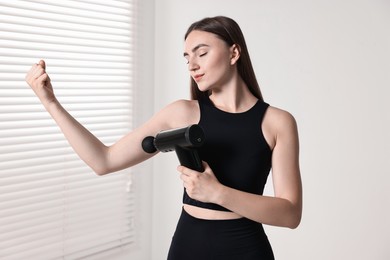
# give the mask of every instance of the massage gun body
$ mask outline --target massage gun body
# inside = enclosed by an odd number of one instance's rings
[[[166,152],[175,151],[179,160],[180,164],[187,167],[200,172],[204,171],[203,165],[197,149],[203,145],[205,139],[204,134],[202,128],[198,125],[191,125],[187,127],[162,131],[157,134],[155,138],[150,136],[145,138],[142,143],[142,146],[145,152],[152,153],[156,151]]]

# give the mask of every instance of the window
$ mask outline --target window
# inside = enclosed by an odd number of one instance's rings
[[[132,126],[132,93],[134,50],[135,1],[72,0],[52,1],[48,0],[14,1],[0,0],[0,259],[71,259],[90,258],[101,253],[130,246],[135,243],[134,210],[134,193],[131,183],[131,169],[99,177],[77,157],[55,124],[24,80],[25,74],[34,63],[44,58],[58,99],[70,113],[101,140],[108,145],[114,142],[129,131]]]

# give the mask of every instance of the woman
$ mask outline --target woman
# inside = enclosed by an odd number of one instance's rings
[[[242,32],[235,21],[226,17],[219,16],[201,20],[191,25],[185,35],[184,56],[187,61],[191,79],[192,100],[181,100],[171,103],[138,128],[131,132],[109,147],[102,143],[65,111],[54,95],[50,79],[45,70],[45,62],[41,61],[32,67],[26,76],[26,80],[60,128],[76,152],[97,174],[102,175],[138,164],[154,155],[144,152],[141,147],[142,140],[147,136],[154,136],[162,130],[187,126],[193,124],[199,124],[205,132],[206,140],[200,151],[205,170],[201,173],[182,166],[177,167],[185,190],[183,200],[183,210],[176,229],[168,256],[169,260],[208,259],[274,259],[272,249],[263,229],[262,224],[293,228],[299,226],[302,209],[302,193],[298,154],[298,137],[295,119],[287,112],[271,106],[264,102],[253,70]],[[274,197],[262,196],[264,186],[272,164]]]

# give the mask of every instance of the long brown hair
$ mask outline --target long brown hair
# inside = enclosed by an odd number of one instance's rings
[[[235,44],[239,46],[240,52],[240,57],[237,63],[237,69],[239,74],[246,84],[251,93],[260,100],[263,101],[263,99],[258,82],[257,81],[250,58],[243,34],[238,24],[233,19],[223,16],[218,16],[214,17],[208,17],[193,23],[188,29],[184,38],[186,40],[189,34],[194,30],[209,32],[214,34],[230,46]],[[200,91],[195,81],[191,78],[190,88],[191,86],[191,99],[196,100],[202,99],[211,93]]]

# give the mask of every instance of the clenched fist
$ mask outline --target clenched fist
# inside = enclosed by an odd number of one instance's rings
[[[49,76],[46,72],[46,65],[44,61],[40,60],[38,64],[34,64],[31,68],[27,74],[25,78],[26,81],[35,93],[45,107],[56,100],[54,93]]]

